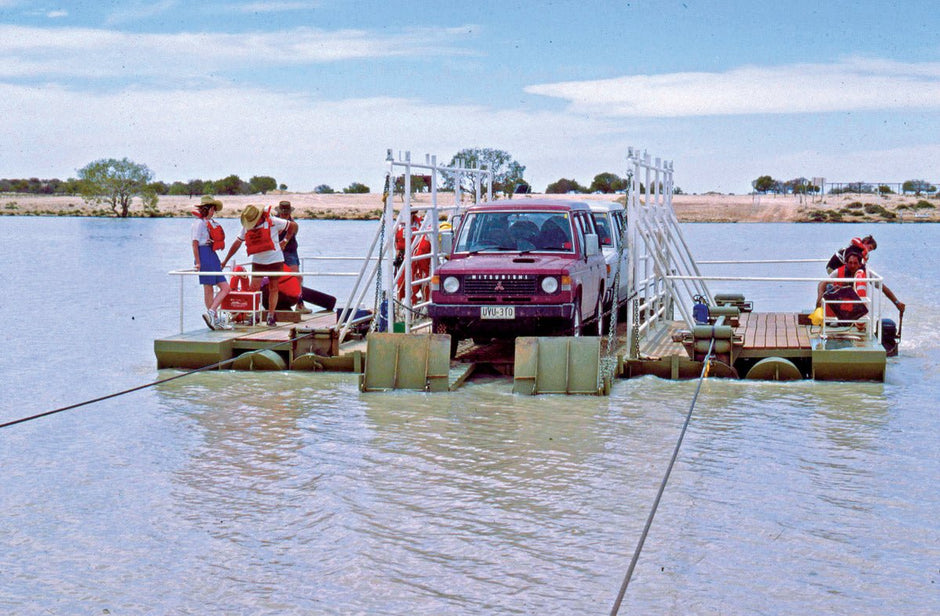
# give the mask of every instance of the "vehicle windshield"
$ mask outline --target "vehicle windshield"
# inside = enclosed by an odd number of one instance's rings
[[[455,246],[455,252],[487,252],[510,251],[514,252],[541,251],[573,252],[571,221],[570,217],[566,212],[538,211],[474,212],[467,215],[461,226]]]

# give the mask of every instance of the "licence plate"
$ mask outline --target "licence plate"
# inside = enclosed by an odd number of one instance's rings
[[[481,311],[480,315],[481,319],[515,319],[515,306],[481,306]]]

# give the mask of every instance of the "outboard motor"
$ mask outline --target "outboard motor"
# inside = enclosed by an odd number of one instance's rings
[[[894,321],[890,319],[884,318],[881,324],[881,342],[885,350],[888,357],[898,356],[899,339],[896,325]]]

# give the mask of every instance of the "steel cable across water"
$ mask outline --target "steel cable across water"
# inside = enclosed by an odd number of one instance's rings
[[[622,584],[610,613],[613,616],[617,615],[636,566],[669,478],[675,463],[703,383],[707,375],[716,339],[712,338],[708,351],[704,359],[704,364],[690,406],[681,429],[673,452],[665,473],[654,500],[649,514]]]
[[[0,424],[0,430],[11,426],[89,405],[131,393],[198,373],[223,367],[233,363],[238,360],[240,355],[220,362],[185,372],[168,378],[155,381],[92,399],[6,422]],[[264,350],[272,350],[282,346],[310,336],[312,334],[306,334],[283,341],[278,342],[262,349],[256,349],[253,353]]]

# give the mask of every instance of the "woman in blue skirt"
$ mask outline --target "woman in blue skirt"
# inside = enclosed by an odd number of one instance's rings
[[[222,203],[208,194],[201,198],[200,205],[191,212],[197,217],[192,226],[192,242],[195,266],[198,271],[221,272],[220,260],[216,252],[224,248],[224,231],[217,221],[213,219],[214,214],[222,209]],[[202,316],[210,329],[228,329],[232,327],[220,319],[217,312],[224,299],[231,290],[226,278],[220,274],[199,275],[199,283],[204,287],[204,299],[207,310]],[[218,294],[213,291],[217,285],[219,289]]]

